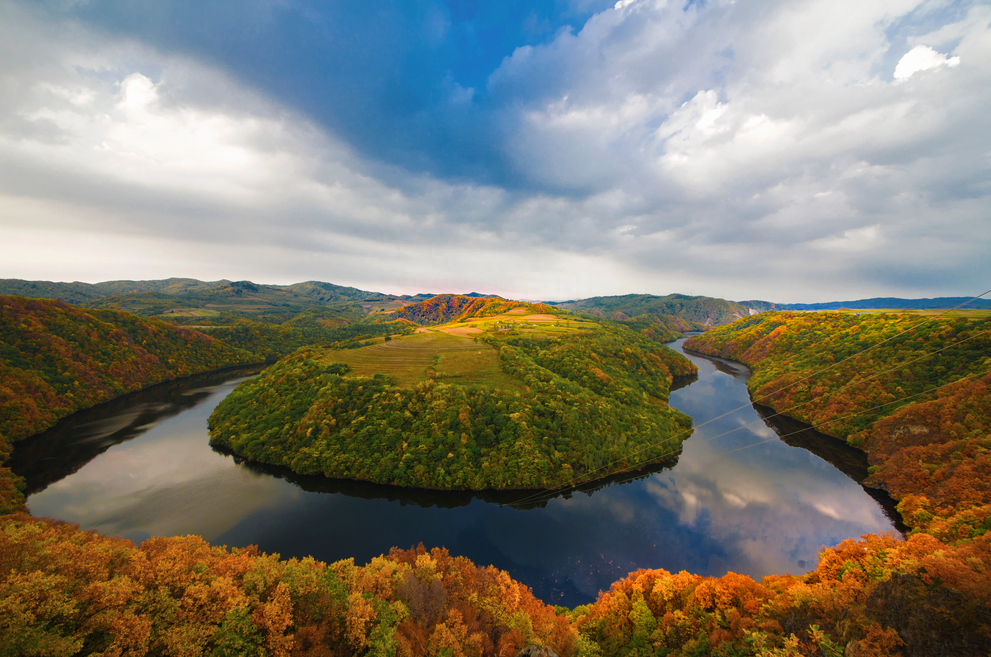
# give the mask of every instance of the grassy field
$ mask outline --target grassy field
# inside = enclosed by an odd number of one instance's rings
[[[344,363],[351,367],[351,375],[369,376],[384,374],[394,378],[399,385],[408,386],[432,378],[446,383],[487,385],[495,388],[516,387],[520,384],[501,370],[497,352],[490,346],[467,337],[440,330],[425,329],[412,335],[392,338],[389,342],[375,340],[374,344],[357,349],[327,350],[322,359],[326,363]]]
[[[528,314],[524,308],[516,308],[506,313],[487,317],[475,318],[463,323],[450,323],[436,328],[449,334],[466,336],[473,333],[517,330],[524,333],[553,335],[573,331],[595,328],[597,324],[593,322],[576,318],[566,318],[548,314]]]
[[[538,337],[542,334],[548,337],[566,332],[591,329],[597,326],[594,322],[573,318],[566,319],[549,314],[534,314],[521,307],[502,314],[432,327],[419,327],[413,335],[393,337],[389,342],[379,338],[365,340],[366,346],[356,349],[326,350],[321,360],[327,363],[343,363],[351,367],[350,376],[372,376],[379,374],[391,376],[400,386],[411,386],[419,382],[432,379],[451,384],[484,385],[499,389],[521,387],[520,383],[501,370],[497,351],[487,344],[473,339],[483,333],[509,331],[523,333]]]
[[[166,319],[177,317],[217,317],[221,314],[219,311],[210,309],[170,309],[156,316],[157,318]]]

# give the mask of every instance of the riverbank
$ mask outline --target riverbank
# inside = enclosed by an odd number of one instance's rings
[[[900,511],[906,524],[919,530],[944,532],[951,526],[958,536],[967,539],[981,535],[989,529],[982,524],[991,495],[987,474],[991,469],[991,459],[985,451],[990,443],[991,413],[988,394],[991,378],[991,320],[924,318],[902,315],[851,315],[822,312],[818,313],[766,313],[688,339],[686,347],[702,353],[737,359],[754,369],[747,386],[755,402],[800,420],[867,453],[870,469],[865,484],[883,489],[901,502]]]
[[[694,384],[671,392],[670,403],[703,425],[686,442],[677,462],[653,471],[616,476],[576,490],[515,493],[427,491],[299,475],[285,469],[231,460],[209,446],[206,424],[214,406],[238,381],[206,386],[198,377],[187,391],[178,387],[160,398],[136,396],[133,408],[122,404],[117,415],[78,416],[80,425],[29,452],[39,471],[75,473],[28,500],[35,513],[80,523],[82,527],[140,542],[152,536],[199,534],[212,543],[236,546],[258,545],[262,551],[300,559],[309,556],[330,563],[348,556],[363,564],[397,546],[433,545],[505,571],[545,602],[571,607],[592,602],[615,581],[640,568],[693,572],[702,576],[722,576],[729,570],[760,580],[770,574],[802,575],[815,567],[819,547],[864,534],[891,531],[891,522],[872,497],[831,462],[775,439],[749,402],[741,366],[692,356],[699,370]],[[99,451],[90,463],[71,460]],[[340,531],[341,526],[359,525],[362,531]],[[743,404],[746,408],[720,418]]]

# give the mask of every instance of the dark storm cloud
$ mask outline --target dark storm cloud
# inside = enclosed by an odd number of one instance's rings
[[[374,0],[367,2],[250,1],[230,0],[207,3],[184,0],[138,4],[125,0],[93,0],[86,3],[49,5],[52,18],[69,16],[116,37],[140,40],[164,51],[186,55],[224,69],[240,81],[294,108],[338,135],[367,157],[442,176],[506,182],[519,179],[507,167],[493,134],[491,109],[486,93],[486,78],[515,47],[543,41],[560,29],[580,27],[593,11],[610,6],[602,2],[513,1],[494,3]]]

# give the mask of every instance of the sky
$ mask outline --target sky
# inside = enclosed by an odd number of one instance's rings
[[[557,300],[630,293],[679,293],[791,303],[882,297],[976,296],[991,286],[991,3],[936,0],[677,0],[386,1],[203,0],[0,0],[0,278],[91,282],[182,277],[280,284],[317,280],[388,293],[479,291],[513,298]]]

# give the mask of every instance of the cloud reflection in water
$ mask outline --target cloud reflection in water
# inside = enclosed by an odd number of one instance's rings
[[[242,464],[209,448],[205,419],[236,382],[197,391],[202,397],[182,413],[151,422],[153,428],[107,450],[28,500],[34,513],[80,523],[82,527],[139,540],[151,535],[200,534],[212,542],[236,546],[252,544],[287,557],[312,555],[327,562],[353,556],[360,564],[394,547],[443,546],[480,564],[493,564],[527,584],[545,601],[569,606],[588,602],[617,579],[638,568],[659,568],[719,576],[730,570],[758,578],[771,573],[802,573],[814,567],[818,549],[864,533],[889,531],[893,525],[877,502],[854,480],[817,455],[779,440],[748,402],[745,368],[691,356],[700,368],[698,381],[671,394],[671,405],[695,417],[696,431],[687,441],[676,466],[629,483],[552,498],[541,507],[522,509],[493,496],[411,494],[389,487],[303,479]],[[743,408],[709,424],[703,423],[738,407]]]

